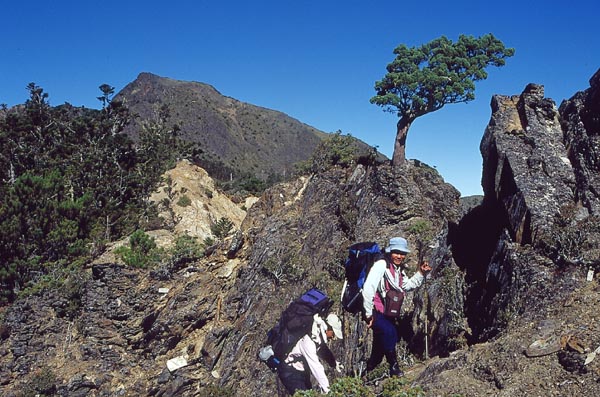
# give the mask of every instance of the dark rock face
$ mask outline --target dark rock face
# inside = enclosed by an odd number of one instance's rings
[[[220,339],[229,332],[230,326],[223,325],[211,331],[203,345],[200,341],[203,327],[220,315],[217,303],[222,289],[228,284],[218,280],[213,273],[193,267],[186,267],[166,281],[155,279],[144,270],[127,268],[116,264],[93,265],[87,278],[81,280],[81,306],[72,317],[60,317],[55,304],[65,299],[64,291],[58,290],[18,301],[7,314],[5,324],[10,330],[10,335],[2,345],[8,347],[2,354],[2,379],[17,377],[11,387],[1,393],[6,396],[19,396],[17,391],[25,385],[34,385],[32,392],[41,392],[37,386],[42,383],[44,370],[56,377],[56,395],[64,396],[115,395],[184,395],[190,392],[192,380],[184,374],[199,367],[211,369],[223,347],[210,342],[212,337],[220,335]],[[176,356],[188,356],[188,366],[173,373],[166,370],[165,363]],[[208,371],[204,371],[205,384],[212,378]],[[212,258],[216,262],[212,266],[218,270],[218,262],[226,259]],[[159,292],[160,287],[168,287],[168,292]],[[195,376],[195,380],[200,382],[201,377]]]
[[[239,299],[237,314],[240,333],[232,337],[236,343],[227,343],[223,356],[225,368],[233,368],[223,375],[226,382],[241,385],[252,395],[265,394],[264,390],[276,391],[275,378],[262,363],[258,366],[239,363],[254,363],[257,350],[265,340],[267,330],[275,324],[281,312],[289,302],[311,286],[318,286],[336,300],[335,308],[343,317],[345,338],[333,344],[332,348],[351,374],[367,359],[370,346],[367,329],[360,318],[343,313],[339,310],[339,298],[343,281],[342,262],[345,258],[347,247],[356,241],[375,240],[382,246],[386,245],[389,238],[398,235],[405,235],[415,247],[414,226],[425,220],[431,223],[432,237],[443,228],[447,219],[459,219],[459,193],[451,186],[443,182],[435,170],[423,164],[409,164],[403,170],[393,170],[386,166],[366,168],[359,166],[351,172],[341,169],[336,169],[269,190],[251,210],[242,227],[252,249],[236,289],[247,299]],[[412,311],[406,317],[408,335],[415,333],[411,331]],[[406,304],[413,306],[409,297]],[[415,272],[414,266],[408,273]]]
[[[482,182],[485,195],[481,204],[470,209],[457,225],[450,224],[448,236],[449,249],[455,262],[449,261],[447,266],[455,265],[464,273],[464,317],[469,325],[468,343],[486,342],[492,345],[477,354],[455,355],[453,360],[445,361],[443,369],[432,366],[426,370],[422,378],[433,389],[448,387],[432,379],[447,371],[457,371],[455,365],[464,365],[470,375],[460,380],[466,384],[454,389],[469,390],[468,395],[485,395],[486,383],[491,384],[499,395],[515,395],[526,389],[521,385],[509,386],[505,374],[511,373],[513,385],[516,378],[534,377],[549,382],[539,388],[551,396],[561,375],[549,369],[542,373],[524,371],[532,365],[522,355],[523,348],[506,343],[512,339],[533,342],[531,325],[548,322],[548,312],[561,313],[551,331],[552,336],[544,335],[548,340],[569,334],[580,317],[595,318],[598,310],[584,306],[561,309],[585,288],[583,280],[588,269],[598,271],[600,220],[597,215],[597,197],[596,193],[598,156],[597,145],[599,105],[598,72],[590,81],[592,87],[562,104],[559,112],[551,100],[543,97],[543,87],[530,84],[519,97],[494,96],[492,100],[492,116],[481,143],[484,165]],[[545,358],[549,367],[560,365],[567,370],[584,376],[587,370],[583,364],[584,354],[563,351]],[[585,387],[562,390],[559,394],[585,394],[600,389],[593,381]],[[595,347],[600,341],[599,333],[587,333],[588,343]],[[438,335],[441,346],[453,336],[443,332]],[[476,360],[471,364],[458,364],[458,357]],[[512,355],[512,362],[497,353],[501,346],[504,355]],[[475,383],[467,386],[471,375]]]
[[[578,200],[593,214],[598,214],[600,210],[600,166],[599,162],[600,154],[600,69],[590,80],[590,89],[580,92],[570,99],[561,103],[560,110],[568,156],[573,166],[577,184],[576,195]]]
[[[513,240],[521,244],[530,244],[546,231],[552,223],[554,216],[566,205],[574,201],[575,178],[564,143],[558,113],[553,101],[543,97],[543,87],[530,84],[519,97],[494,96],[492,100],[492,118],[487,128],[481,144],[481,150],[484,161],[483,177],[482,182],[486,200],[493,200],[507,214],[508,230]]]
[[[451,237],[453,244],[453,254],[459,267],[465,270],[466,283],[470,286],[466,295],[465,312],[471,326],[473,341],[486,340],[500,332],[513,312],[519,312],[522,304],[520,299],[531,286],[533,280],[549,282],[548,270],[542,266],[528,266],[529,261],[540,263],[534,252],[523,252],[524,248],[553,238],[555,217],[574,202],[575,177],[569,162],[557,111],[552,100],[544,98],[543,87],[530,84],[519,97],[494,96],[492,100],[492,116],[481,143],[481,150],[484,162],[482,183],[485,195],[482,204],[465,215]],[[481,316],[482,311],[488,315]]]

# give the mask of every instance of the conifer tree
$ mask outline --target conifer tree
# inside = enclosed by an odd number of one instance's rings
[[[419,47],[408,47],[403,44],[394,49],[395,58],[387,67],[387,74],[375,84],[376,95],[369,102],[383,107],[385,111],[396,113],[399,117],[392,161],[394,166],[402,165],[405,161],[405,146],[409,128],[416,118],[440,109],[446,104],[452,103],[467,102],[475,99],[475,81],[487,79],[486,66],[503,66],[506,58],[514,55],[514,49],[505,47],[503,43],[491,34],[487,34],[478,38],[462,34],[456,43],[443,36]]]

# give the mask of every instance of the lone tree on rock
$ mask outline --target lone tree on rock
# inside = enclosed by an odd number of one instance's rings
[[[376,95],[370,99],[371,103],[381,106],[387,111],[397,113],[399,118],[392,162],[395,167],[405,163],[405,146],[409,128],[416,118],[440,109],[447,103],[469,102],[474,99],[475,81],[487,79],[485,68],[490,65],[503,67],[506,58],[514,55],[514,48],[505,48],[503,43],[490,33],[477,38],[461,34],[456,43],[443,36],[419,47],[409,48],[405,45],[400,45],[393,51],[396,56],[393,62],[387,65],[387,74],[375,84]]]

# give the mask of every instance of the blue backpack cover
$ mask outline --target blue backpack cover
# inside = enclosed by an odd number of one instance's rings
[[[362,311],[363,307],[362,290],[368,273],[374,262],[382,258],[383,254],[378,244],[374,242],[362,242],[351,245],[348,249],[348,256],[344,263],[345,269],[345,280],[341,298],[341,302],[343,309],[350,313],[354,314]]]

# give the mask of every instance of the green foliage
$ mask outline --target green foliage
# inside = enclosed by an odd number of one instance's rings
[[[425,394],[423,390],[420,386],[411,386],[409,381],[404,377],[392,377],[387,379],[383,382],[383,386],[382,397],[423,397]]]
[[[294,393],[292,397],[317,397],[321,395],[323,395],[322,394],[316,391],[311,389],[312,390],[298,390]]]
[[[298,255],[290,252],[282,257],[271,257],[263,264],[262,271],[271,278],[278,284],[296,283],[302,281],[306,276],[306,264],[300,259]]]
[[[404,145],[411,123],[418,117],[441,109],[445,104],[467,102],[475,99],[475,81],[484,80],[488,77],[485,69],[490,66],[504,66],[506,58],[514,56],[514,49],[505,47],[503,43],[490,33],[477,38],[461,34],[456,43],[443,36],[419,47],[408,47],[403,44],[394,49],[395,59],[386,67],[387,73],[383,78],[375,83],[376,95],[370,99],[371,103],[383,107],[384,111],[395,113],[400,117],[393,158],[394,164],[404,160]]]
[[[267,186],[266,182],[259,179],[253,176],[249,176],[239,181],[239,185],[242,190],[254,195],[258,194],[265,190]]]
[[[230,234],[233,229],[234,225],[232,221],[225,217],[221,217],[217,222],[214,222],[211,226],[211,231],[217,239],[221,239],[226,238]]]
[[[478,38],[461,34],[456,43],[443,36],[419,47],[410,48],[403,44],[394,49],[395,60],[387,66],[387,74],[374,85],[378,94],[371,99],[371,103],[384,107],[384,110],[397,113],[399,117],[415,118],[430,112],[438,110],[448,103],[467,102],[474,99],[475,81],[487,79],[485,68],[489,66],[503,66],[506,58],[514,55],[514,49],[505,47],[503,43],[491,34],[487,34]]]
[[[375,395],[373,391],[369,387],[365,386],[360,378],[354,377],[345,377],[337,379],[331,386],[330,391],[327,396],[340,397],[374,397]]]
[[[385,378],[389,373],[389,368],[388,363],[384,361],[374,369],[373,370],[368,372],[366,376],[366,382],[369,383],[374,381],[377,380]]]
[[[49,290],[59,291],[64,298],[65,304],[54,307],[57,317],[73,319],[80,312],[86,277],[86,273],[80,271],[84,261],[80,260],[67,265],[60,263],[49,264],[44,267],[44,272],[40,272],[40,276],[27,282],[24,288],[19,292],[18,296],[22,297],[39,294]]]
[[[207,237],[203,240],[202,245],[205,249],[206,248],[210,247],[214,245],[216,241],[211,237]]]
[[[101,252],[106,243],[128,234],[137,229],[148,210],[147,198],[157,185],[161,174],[179,158],[192,152],[191,147],[181,144],[177,136],[178,128],[168,126],[168,111],[163,108],[156,122],[149,122],[140,134],[139,143],[135,144],[121,132],[132,117],[123,102],[113,100],[114,88],[106,84],[100,85],[102,110],[79,108],[66,104],[54,108],[50,106],[47,93],[32,82],[27,88],[31,96],[23,106],[6,110],[4,117],[0,118],[0,257],[4,258],[0,265],[0,303],[13,300],[18,290],[38,279],[51,268],[50,263],[65,263]]]
[[[175,240],[175,244],[173,248],[170,253],[171,255],[171,260],[176,263],[184,263],[191,262],[200,258],[204,255],[202,244],[199,243],[197,239],[186,234],[180,236]]]
[[[282,177],[278,175],[269,175],[266,180],[260,179],[249,173],[239,176],[234,179],[225,181],[221,180],[216,181],[219,188],[231,195],[236,195],[236,194],[244,196],[251,195],[259,195],[269,187],[282,180]]]
[[[115,250],[115,254],[119,256],[126,265],[141,268],[146,268],[159,263],[161,259],[161,250],[158,249],[153,238],[148,235],[141,230],[137,230],[129,237],[129,247],[125,246],[121,246]]]
[[[432,225],[430,221],[426,219],[417,219],[406,229],[416,240],[416,248],[419,264],[422,260],[426,259],[428,248],[433,237],[434,230]]]
[[[180,196],[179,200],[177,201],[177,205],[182,207],[186,207],[191,205],[191,200],[188,196],[184,194],[185,195]]]
[[[315,173],[324,171],[334,166],[348,167],[355,163],[358,151],[355,140],[350,134],[344,135],[339,130],[331,134],[318,145],[310,159],[307,163],[299,165],[299,170]]]
[[[42,264],[46,262],[55,262],[61,260],[72,260],[77,257],[86,255],[88,251],[86,237],[89,233],[91,215],[89,209],[90,195],[83,195],[74,200],[64,189],[64,180],[58,171],[54,170],[43,176],[26,173],[16,178],[13,184],[6,187],[0,205],[0,248],[3,260],[0,264],[0,283],[3,287],[0,300],[11,301],[14,297],[14,288],[22,287],[33,277],[44,271]]]
[[[178,158],[190,158],[194,156],[198,150],[193,144],[185,142],[179,138],[180,132],[180,128],[177,124],[172,125],[169,123],[170,117],[170,111],[167,105],[163,104],[159,109],[155,110],[154,119],[143,121],[138,143],[136,147],[137,154],[146,160],[140,164],[140,172],[147,175],[154,175],[159,176],[166,169],[173,168]]]

